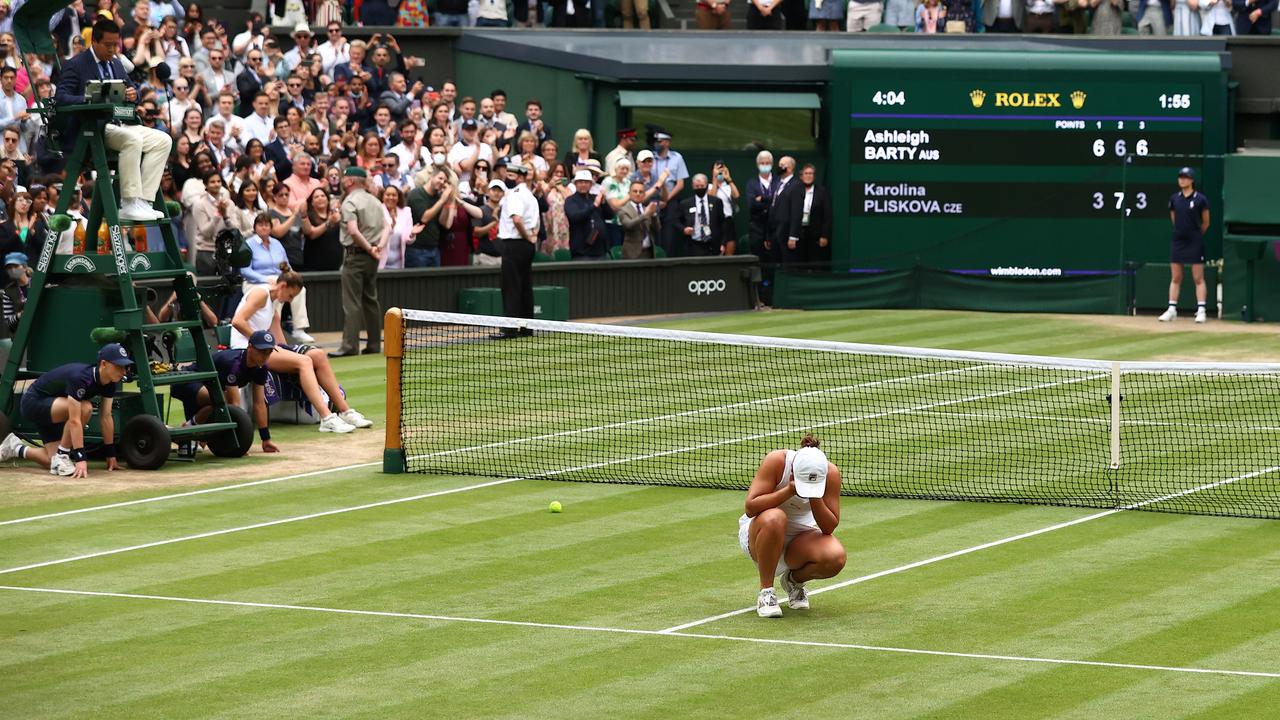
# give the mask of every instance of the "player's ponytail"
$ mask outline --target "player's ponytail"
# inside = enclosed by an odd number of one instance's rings
[[[806,433],[800,443],[800,448],[805,448],[809,447],[818,448],[820,447],[821,441],[812,433]]]
[[[287,263],[281,263],[280,267],[281,271],[277,278],[277,285],[282,284],[289,287],[300,290],[304,285],[302,276],[297,272],[292,270]]]

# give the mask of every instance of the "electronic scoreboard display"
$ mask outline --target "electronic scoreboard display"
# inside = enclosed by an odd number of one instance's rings
[[[1212,201],[1220,197],[1221,155],[1226,149],[1226,78],[1217,53],[1126,54],[1070,52],[912,51],[835,51],[833,62],[832,195],[847,187],[847,211],[837,213],[834,269],[891,269],[920,266],[971,273],[1046,275],[1119,271],[1127,261],[1167,262],[1170,230],[1167,207],[1180,166],[1196,168],[1199,186]],[[1217,222],[1207,245],[1217,255],[1219,231]]]

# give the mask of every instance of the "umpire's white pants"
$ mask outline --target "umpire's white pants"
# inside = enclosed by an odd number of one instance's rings
[[[172,144],[172,138],[163,131],[138,125],[125,125],[107,124],[105,128],[105,145],[118,153],[118,175],[121,191],[121,198],[141,198],[150,204],[155,200]]]

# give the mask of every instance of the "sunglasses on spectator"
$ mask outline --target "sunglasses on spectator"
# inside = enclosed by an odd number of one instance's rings
[[[287,83],[288,87],[300,87],[304,84],[300,81],[290,81]]]
[[[342,32],[340,27],[331,27],[327,29],[329,34],[334,34]]]

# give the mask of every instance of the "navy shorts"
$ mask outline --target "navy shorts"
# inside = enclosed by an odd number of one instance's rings
[[[57,398],[34,392],[23,392],[20,408],[22,415],[27,421],[36,425],[43,443],[59,442],[62,438],[65,423],[55,422],[51,414],[52,406]]]
[[[172,397],[179,400],[183,403],[184,411],[184,419],[191,420],[201,407],[198,401],[199,390],[205,386],[200,382],[189,382],[187,383],[182,383],[171,386],[170,393]]]

